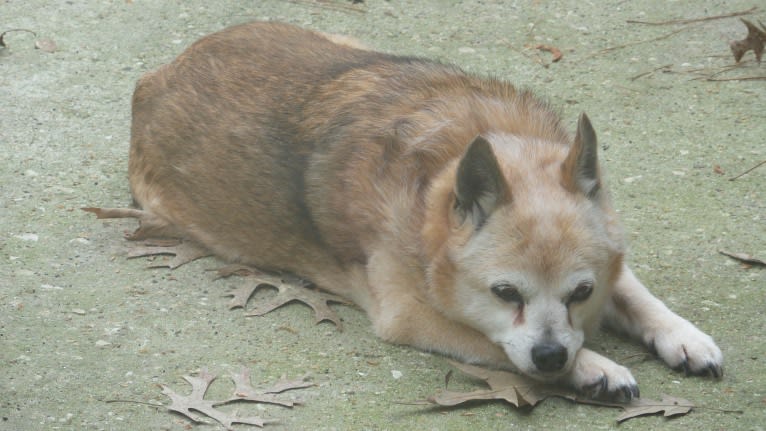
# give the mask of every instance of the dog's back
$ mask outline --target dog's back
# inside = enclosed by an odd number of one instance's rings
[[[380,240],[381,232],[393,222],[397,229],[418,225],[423,211],[422,192],[436,172],[461,155],[474,136],[493,130],[566,142],[568,138],[556,118],[542,102],[502,81],[473,78],[454,67],[415,58],[393,56],[334,43],[325,35],[278,23],[252,23],[234,27],[201,39],[172,63],[142,77],[134,93],[130,167],[131,190],[137,203],[225,258],[269,269],[287,270],[310,277],[316,267],[331,272],[351,262],[365,262],[364,244]],[[391,220],[400,216],[417,219],[403,225]],[[415,232],[399,232],[398,237],[413,239]]]

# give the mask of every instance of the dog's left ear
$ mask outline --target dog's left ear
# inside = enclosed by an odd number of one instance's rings
[[[490,143],[484,137],[476,136],[458,165],[455,189],[455,211],[459,220],[463,221],[470,218],[476,230],[480,229],[494,209],[509,198],[509,192],[502,173]]]
[[[579,117],[575,139],[567,157],[562,165],[563,186],[572,193],[582,193],[591,199],[596,197],[601,187],[597,153],[597,141],[596,134],[586,114],[582,113]]]

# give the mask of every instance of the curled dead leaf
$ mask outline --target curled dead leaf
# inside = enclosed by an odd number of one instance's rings
[[[757,62],[760,63],[766,42],[766,26],[762,23],[759,22],[760,27],[745,19],[740,18],[748,30],[748,34],[744,39],[730,42],[730,47],[736,62],[738,63],[747,52],[751,50],[754,52]]]
[[[548,52],[552,54],[551,62],[555,63],[561,60],[563,56],[562,52],[556,47],[551,45],[541,44],[535,45],[535,49]]]

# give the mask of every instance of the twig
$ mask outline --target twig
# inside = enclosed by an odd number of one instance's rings
[[[672,64],[667,64],[654,69],[650,71],[644,72],[640,74],[634,76],[629,79],[632,81],[634,81],[644,76],[650,75],[657,71],[664,69],[668,69],[668,68],[672,67]]]
[[[583,58],[584,59],[588,59],[596,56],[602,54],[619,49],[651,42],[653,42],[665,39],[683,31],[690,29],[693,26],[685,26],[662,36],[646,40],[632,42],[620,45],[609,47],[595,52]]]
[[[110,399],[108,400],[104,400],[105,403],[130,403],[137,404],[146,405],[154,407],[167,407],[163,404],[158,404],[140,401],[134,400],[114,399]]]
[[[736,176],[728,179],[730,180],[728,181],[733,181],[749,173],[759,167],[765,164],[766,164],[766,160],[764,160],[759,163]],[[762,79],[766,78],[766,77],[762,77],[761,79]]]
[[[716,82],[731,81],[737,81],[760,80],[766,80],[766,76],[746,76],[748,77],[744,77],[722,78],[713,78],[711,77],[706,79],[706,81]]]
[[[30,33],[35,36],[37,36],[35,32],[31,30],[20,28],[15,28],[17,29],[12,29],[6,30],[1,33],[0,34],[0,47],[6,47],[6,45],[4,41],[4,37],[7,33],[14,32],[26,32]]]
[[[328,0],[287,0],[288,2],[298,4],[303,4],[316,7],[329,9],[341,11],[346,12],[350,12],[365,13],[366,10],[349,5],[340,4],[332,2]]]
[[[731,258],[745,264],[749,265],[762,266],[766,266],[766,261],[759,259],[747,254],[741,253],[734,253],[728,252],[724,250],[719,250],[719,253],[723,255]]]
[[[697,18],[685,19],[680,19],[664,21],[655,22],[632,20],[627,20],[626,23],[637,24],[652,25],[657,26],[664,25],[687,24],[721,19],[751,14],[759,9],[755,6],[747,10],[720,15]]]
[[[589,399],[577,397],[573,401],[578,404],[590,405],[625,409],[626,408],[631,407],[630,403],[621,403],[611,402],[593,399]],[[715,407],[701,406],[694,405],[693,409],[704,409],[716,411],[723,413],[732,413],[741,414],[745,412],[743,410],[723,409]],[[657,404],[644,404],[641,406],[650,407],[664,407],[667,405],[661,402]]]

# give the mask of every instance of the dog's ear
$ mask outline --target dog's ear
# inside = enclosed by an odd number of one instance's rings
[[[601,187],[601,183],[598,163],[596,134],[586,114],[582,113],[579,117],[575,139],[567,157],[562,165],[563,186],[572,193],[583,193],[589,198],[596,198]]]
[[[477,136],[470,145],[458,166],[455,190],[455,212],[461,222],[470,218],[476,230],[480,229],[494,209],[509,198],[509,192],[505,180],[493,151],[489,142],[481,136]]]

